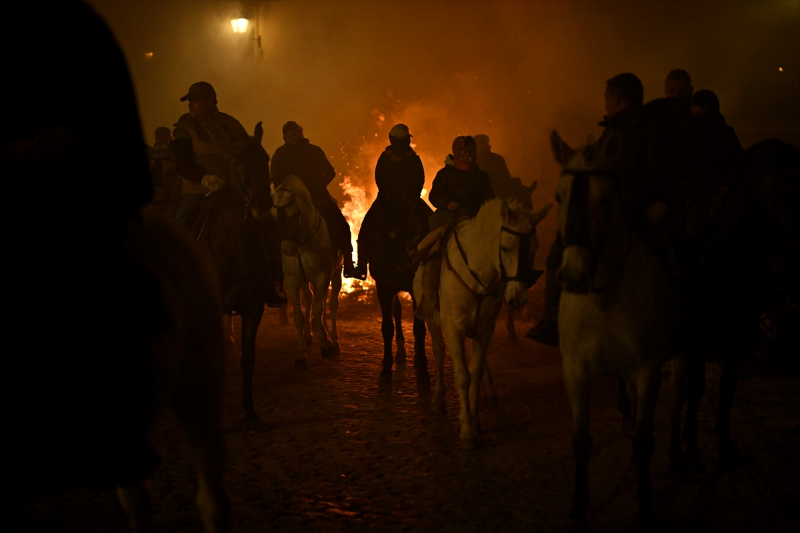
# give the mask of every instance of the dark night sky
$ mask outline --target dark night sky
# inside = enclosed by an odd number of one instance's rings
[[[179,100],[193,81],[206,80],[216,87],[220,109],[238,118],[249,131],[261,119],[266,129],[264,145],[270,154],[281,143],[280,126],[291,119],[305,127],[306,136],[325,150],[339,172],[350,174],[357,183],[368,183],[391,124],[402,121],[410,126],[430,184],[457,134],[489,134],[495,151],[505,155],[512,173],[527,182],[540,179],[539,205],[551,197],[557,176],[546,139],[551,129],[557,128],[570,144],[579,144],[588,133],[599,134],[597,123],[602,117],[605,80],[621,71],[635,72],[644,83],[646,100],[663,96],[663,81],[669,69],[684,68],[692,75],[695,89],[713,89],[720,98],[723,113],[739,133],[744,145],[772,135],[800,144],[800,0],[771,1],[568,1],[548,0],[519,2],[419,1],[278,1],[258,3],[264,57],[256,60],[251,41],[232,32],[229,20],[243,11],[241,1],[158,1],[89,0],[110,25],[128,58],[148,142],[156,126],[173,124],[186,108]]]

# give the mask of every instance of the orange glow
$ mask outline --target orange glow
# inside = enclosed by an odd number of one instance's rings
[[[781,72],[783,72],[783,68],[781,67],[780,67],[777,69]]]
[[[149,60],[153,58],[154,57],[154,53],[152,52],[146,52],[144,55],[145,59]]]

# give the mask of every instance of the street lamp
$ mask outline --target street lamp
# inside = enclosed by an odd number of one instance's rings
[[[236,19],[232,19],[231,23],[234,33],[239,34],[245,34],[247,31],[249,22],[248,18],[242,17]]]

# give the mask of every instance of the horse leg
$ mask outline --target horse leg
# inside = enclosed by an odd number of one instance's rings
[[[638,398],[636,427],[633,439],[633,451],[638,470],[639,487],[637,493],[639,502],[637,516],[643,516],[648,514],[651,508],[653,500],[653,491],[650,473],[650,464],[654,448],[653,425],[653,419],[660,383],[660,368],[656,367],[642,372],[636,377],[636,385]]]
[[[255,364],[255,350],[257,330],[263,315],[263,304],[255,306],[250,310],[241,314],[242,322],[242,352],[240,364],[243,376],[242,395],[242,405],[244,409],[246,420],[258,420],[258,417],[254,410],[252,392],[252,382]]]
[[[433,325],[429,325],[432,341],[432,347],[434,354],[436,367],[435,382],[435,388],[432,406],[434,411],[445,412],[446,408],[445,397],[444,367],[445,349],[445,343],[441,326]]]
[[[681,432],[681,425],[683,405],[686,399],[687,391],[686,383],[687,379],[687,366],[688,362],[685,354],[679,354],[674,357],[671,362],[671,387],[673,394],[673,410],[671,423],[671,427],[669,451],[669,469],[673,474],[680,475],[683,455]]]
[[[444,331],[454,368],[455,380],[461,404],[459,418],[461,427],[460,440],[463,449],[473,449],[477,447],[476,435],[474,430],[473,415],[470,409],[469,397],[470,391],[470,373],[467,367],[463,334],[450,324],[444,326]]]
[[[483,333],[475,338],[472,343],[471,350],[470,379],[469,400],[470,398],[470,409],[472,416],[473,433],[477,436],[481,433],[479,404],[480,396],[480,389],[487,367],[486,354],[493,332],[493,328],[487,333]]]
[[[295,365],[298,368],[306,368],[307,362],[306,350],[309,345],[306,340],[306,336],[304,330],[309,327],[300,302],[302,287],[295,286],[287,281],[287,292],[291,301],[293,310],[293,316],[298,338]]]
[[[330,282],[330,275],[321,275],[316,278],[312,289],[314,294],[312,305],[312,325],[314,333],[317,337],[317,341],[320,347],[322,358],[328,358],[332,356],[333,348],[330,339],[328,338],[323,315],[325,303]]]
[[[427,381],[430,377],[427,367],[428,362],[425,349],[426,325],[424,321],[416,316],[416,301],[412,296],[413,331],[414,339],[414,350],[415,352],[414,363],[418,379]]]
[[[192,451],[192,459],[198,474],[198,492],[196,501],[207,532],[226,532],[230,530],[231,508],[229,498],[224,486],[225,454],[225,440],[222,423],[222,385],[220,376],[201,376],[197,382],[178,387],[172,402],[174,409],[186,432]],[[200,369],[207,374],[211,373],[211,369],[207,367]],[[210,381],[216,386],[207,386]]]
[[[384,345],[384,352],[382,364],[381,380],[391,379],[392,373],[393,358],[392,353],[392,342],[394,334],[394,329],[392,311],[395,294],[384,285],[378,282],[377,287],[378,299],[381,310],[382,319],[381,322],[381,329]]]
[[[283,326],[287,326],[290,324],[288,316],[288,306],[283,306],[278,308],[279,318],[279,325]]]
[[[506,304],[507,314],[506,327],[508,335],[508,338],[512,345],[516,345],[518,341],[515,329],[515,323],[514,319],[515,315],[514,310]]]
[[[719,454],[720,462],[727,466],[735,466],[741,462],[742,456],[731,435],[730,420],[730,414],[740,371],[744,348],[746,344],[746,334],[738,335],[748,331],[747,327],[741,326],[740,331],[731,338],[724,353],[722,364],[722,373],[720,378],[719,403],[715,432],[720,441]]]
[[[398,293],[393,297],[392,306],[392,311],[395,327],[395,338],[397,347],[396,354],[396,362],[398,365],[405,364],[406,358],[405,340],[402,328],[402,304]]]
[[[311,292],[309,284],[304,281],[301,285],[303,300],[305,307],[303,337],[306,348],[310,348],[313,343],[312,334],[312,306],[313,296]]]
[[[126,513],[130,521],[132,530],[136,533],[147,533],[153,530],[152,523],[152,515],[153,513],[151,495],[150,491],[146,483],[143,481],[134,485],[122,486],[117,486],[117,492],[118,500]]]
[[[694,356],[687,371],[686,384],[687,410],[683,431],[684,449],[684,455],[683,460],[686,470],[691,473],[699,473],[706,471],[706,465],[699,451],[697,442],[698,438],[698,419],[700,402],[705,391],[706,382],[705,367],[705,349]]]
[[[573,506],[569,517],[574,520],[584,520],[587,513],[589,501],[588,478],[588,464],[593,446],[593,441],[590,433],[589,422],[589,378],[583,369],[574,367],[569,359],[564,358],[564,379],[572,410],[573,426],[572,445],[576,464],[575,483],[575,492],[573,496]]]
[[[330,333],[334,356],[338,356],[340,353],[340,345],[338,339],[337,315],[339,306],[339,296],[342,285],[342,278],[341,271],[337,269],[331,279],[331,291],[329,305],[331,324],[331,328]]]

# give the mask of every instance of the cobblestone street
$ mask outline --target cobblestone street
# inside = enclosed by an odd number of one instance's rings
[[[476,451],[463,451],[458,444],[458,404],[450,361],[446,361],[447,415],[431,412],[431,388],[418,385],[413,364],[413,339],[410,320],[405,323],[409,364],[395,370],[392,387],[378,386],[382,345],[377,307],[347,299],[340,310],[341,355],[338,360],[323,360],[316,345],[310,351],[307,370],[294,369],[295,325],[280,325],[279,312],[268,309],[259,331],[254,396],[261,423],[245,423],[239,402],[240,380],[237,355],[229,354],[226,384],[226,427],[228,442],[228,486],[234,505],[234,531],[562,531],[576,528],[566,520],[573,487],[570,408],[561,378],[560,352],[523,338],[533,316],[538,316],[542,298],[536,287],[532,304],[516,322],[519,343],[509,340],[502,311],[489,357],[499,399],[498,406],[481,409],[483,433]],[[717,440],[713,432],[719,367],[708,364],[709,381],[700,414],[700,446],[709,471],[679,482],[667,475],[669,392],[667,366],[656,417],[656,446],[652,467],[656,498],[654,519],[646,524],[635,522],[635,482],[629,438],[621,428],[614,379],[596,379],[592,391],[592,430],[595,442],[589,470],[591,499],[587,531],[795,531],[800,523],[796,509],[800,439],[800,378],[748,376],[741,382],[733,413],[734,435],[747,460],[742,468],[724,471],[715,468]],[[195,479],[177,417],[168,412],[152,438],[163,459],[153,482],[155,521],[161,531],[202,531],[201,521],[194,505]],[[92,495],[84,488],[26,505],[22,515],[24,531],[129,531],[129,525],[112,491]],[[434,371],[433,355],[428,344],[429,370]],[[405,317],[410,318],[410,304],[404,303]]]

